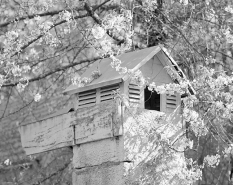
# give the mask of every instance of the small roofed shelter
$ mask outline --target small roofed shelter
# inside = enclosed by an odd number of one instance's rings
[[[90,83],[82,87],[75,85],[70,85],[64,92],[64,94],[75,95],[77,99],[74,106],[77,109],[84,107],[92,106],[113,99],[114,92],[118,89],[120,94],[124,94],[130,103],[138,104],[142,108],[170,113],[174,111],[180,104],[181,100],[181,96],[177,94],[172,95],[158,94],[158,93],[149,91],[147,87],[142,87],[131,81],[129,74],[121,74],[109,65],[113,60],[109,58],[105,58],[95,63],[87,70],[82,74],[81,78],[85,77],[90,78],[93,71],[99,70],[101,75]],[[175,61],[171,58],[166,49],[161,46],[156,46],[123,54],[117,57],[121,62],[121,67],[125,67],[134,72],[140,70],[143,76],[149,83],[153,82],[157,85],[167,84],[177,82],[174,78],[171,69],[177,73],[181,78],[185,78],[185,76]],[[190,86],[190,93],[193,94],[193,91]]]
[[[155,121],[158,115],[165,113],[172,113],[175,109],[176,114],[173,119],[176,123],[180,122],[180,111],[181,95],[177,94],[172,95],[160,94],[153,91],[149,91],[146,86],[141,86],[134,82],[128,73],[121,74],[110,66],[111,59],[107,58],[98,61],[94,64],[82,74],[81,78],[91,78],[92,72],[97,70],[102,74],[84,86],[74,85],[69,86],[64,92],[64,94],[74,96],[75,99],[72,106],[50,115],[42,120],[24,125],[20,127],[22,145],[28,155],[40,153],[65,147],[71,147],[73,151],[73,174],[72,178],[73,184],[88,185],[124,185],[124,163],[129,161],[126,156],[125,143],[128,139],[132,138],[127,132],[129,124],[140,125],[140,123],[131,120],[135,118],[129,111],[125,111],[125,106],[120,98],[114,98],[116,92],[125,97],[129,103],[133,105],[132,108],[138,120],[142,120],[144,125],[147,122],[163,126],[163,122]],[[117,57],[121,62],[121,67],[125,67],[135,72],[140,70],[142,76],[157,85],[168,84],[173,82],[178,83],[173,75],[177,76],[181,78],[185,78],[183,73],[175,62],[168,54],[164,48],[160,46],[148,48],[123,54]],[[172,140],[181,132],[183,127],[178,130],[168,138]],[[190,86],[189,93],[193,94],[194,92]],[[149,120],[145,121],[146,116]]]

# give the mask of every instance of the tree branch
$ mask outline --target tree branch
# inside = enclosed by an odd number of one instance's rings
[[[85,10],[87,11],[88,15],[92,17],[95,22],[101,26],[102,25],[102,21],[99,17],[95,12],[95,10],[98,8],[94,9],[88,5],[87,1],[84,5]],[[107,30],[107,32],[106,33],[112,38],[116,41],[117,41],[117,45],[119,45],[123,43],[124,43],[124,39],[119,39],[119,38],[115,36]],[[110,1],[111,0],[107,0],[103,3],[106,3]]]
[[[77,65],[81,65],[80,64],[88,62],[91,63],[96,62],[94,61],[98,60],[102,58],[98,57],[96,58],[95,58],[91,60],[83,60],[79,62],[75,62],[65,66],[56,68],[55,69],[48,72],[44,74],[38,76],[34,78],[29,79],[28,81],[31,82],[37,81],[41,79],[45,78],[53,74],[58,72],[63,71],[71,67],[73,67]],[[15,86],[20,82],[18,81],[16,82],[2,85],[2,87],[10,87]]]
[[[67,168],[69,166],[70,162],[69,162],[67,163],[63,166],[64,167],[59,168],[56,172],[52,173],[48,176],[42,180],[38,182],[33,184],[34,185],[40,185],[47,180],[56,175],[60,172],[61,172]]]
[[[21,50],[24,50],[25,49],[33,43],[38,40],[45,35],[42,34],[40,35],[34,39],[28,42],[28,43],[21,47]],[[49,30],[53,29],[53,28],[66,22],[68,21],[65,20],[63,20],[57,23],[52,26],[51,27]],[[83,18],[89,16],[89,15],[87,12],[86,14],[73,17],[75,18],[73,19]],[[10,57],[12,57],[18,54],[20,52],[17,52],[15,53]]]
[[[7,26],[15,21],[21,21],[27,19],[32,19],[36,17],[37,16],[43,17],[44,16],[52,16],[58,14],[63,11],[65,10],[57,10],[55,11],[47,12],[43,13],[30,15],[21,17],[20,18],[16,18],[13,20],[7,21],[3,23],[0,24],[0,28]],[[71,11],[67,9],[66,11]]]
[[[70,8],[66,9],[58,10],[47,12],[46,12],[35,14],[24,16],[17,18],[16,18],[13,20],[7,21],[0,24],[0,28],[7,26],[15,21],[22,21],[26,19],[32,19],[38,16],[42,17],[47,16],[51,16],[56,15],[64,11],[66,11],[71,12]],[[104,2],[99,5],[97,5],[93,6],[93,11],[97,10],[99,8],[104,5],[108,2],[112,0],[108,0]],[[78,7],[72,10],[78,11],[81,11],[85,9],[81,8]]]
[[[78,15],[73,18],[76,19],[77,19],[86,17],[91,16],[95,17],[96,20],[94,21],[98,21],[101,25],[101,20],[98,16],[98,15],[93,12],[105,4],[111,0],[106,0],[106,1],[100,4],[101,5],[93,6],[95,8],[93,9],[85,3],[84,8],[86,4],[87,7],[85,8],[87,12],[87,13],[83,15]],[[23,46],[22,45],[21,50],[23,50],[29,46],[33,43],[38,40],[42,37],[44,36],[42,34],[40,35],[36,38],[32,40]],[[50,27],[52,28],[48,29],[50,30],[55,27],[64,23],[68,21],[65,20],[63,20],[57,23]],[[121,43],[120,44],[124,42],[124,39],[123,41],[118,39],[113,36],[110,36],[120,43],[117,44]],[[17,52],[15,53],[10,57],[12,57],[18,54],[20,52]],[[33,15],[34,17],[37,15]],[[109,32],[108,34],[110,35]]]

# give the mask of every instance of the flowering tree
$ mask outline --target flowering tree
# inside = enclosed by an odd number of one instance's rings
[[[160,114],[144,115],[146,122],[134,125],[128,129],[126,143],[128,155],[136,162],[126,167],[126,173],[129,184],[192,184],[198,180],[213,184],[225,184],[228,180],[228,169],[221,168],[231,159],[232,147],[231,132],[232,128],[231,115],[233,105],[231,69],[232,53],[232,21],[233,5],[228,1],[207,0],[203,1],[187,0],[158,0],[112,1],[108,0],[99,2],[91,1],[67,1],[41,0],[15,1],[3,1],[1,6],[0,65],[0,73],[1,101],[6,110],[10,102],[17,98],[24,102],[23,106],[12,113],[17,112],[26,107],[32,108],[34,104],[45,101],[71,83],[85,86],[100,75],[100,71],[93,71],[92,77],[80,79],[79,75],[90,64],[100,58],[109,57],[113,60],[110,65],[120,73],[124,74],[129,73],[132,79],[142,86],[148,86],[150,90],[168,94],[178,93],[184,95],[182,107],[182,114],[187,128],[176,134],[183,125],[174,125],[170,119]],[[139,71],[134,72],[121,66],[121,61],[114,56],[134,49],[152,46],[163,43],[187,75],[187,79],[174,75],[175,84],[167,84],[163,86],[156,86],[153,82],[148,84]],[[156,127],[151,123],[154,119],[167,121],[166,125]],[[191,85],[196,93],[189,94]],[[4,110],[1,119],[7,116]],[[10,161],[5,161],[4,165],[10,165]],[[138,143],[132,148],[131,142]],[[135,120],[142,120],[135,116]]]

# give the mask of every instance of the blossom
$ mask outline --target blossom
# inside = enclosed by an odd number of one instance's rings
[[[180,4],[181,3],[186,6],[189,4],[188,0],[180,0]]]
[[[16,87],[19,92],[22,92],[28,84],[29,83],[28,78],[24,77],[20,79],[19,82]]]
[[[63,32],[64,30],[64,34],[67,34],[71,32],[70,27],[64,27]]]
[[[81,79],[81,77],[79,76],[75,76],[71,78],[71,82],[73,85],[77,85],[77,84]]]
[[[139,70],[138,70],[134,72],[131,71],[133,70],[129,70],[130,80],[131,82],[135,83],[140,86],[144,86],[146,84],[146,80],[143,76],[142,72]]]
[[[125,67],[120,67],[119,70],[119,74],[126,74],[127,72],[127,68]]]
[[[26,65],[24,67],[23,65],[21,69],[23,73],[29,72],[28,71],[32,68],[30,66]]]
[[[14,66],[12,70],[12,74],[16,77],[21,76],[22,70],[18,67],[20,66]]]
[[[92,79],[87,77],[84,77],[82,78],[78,76],[74,76],[71,80],[73,85],[77,85],[78,87],[82,87],[90,83],[93,79],[92,77]]]
[[[6,159],[3,163],[7,166],[11,165],[11,163],[10,159]]]
[[[233,154],[233,144],[232,143],[229,147],[225,148],[224,152],[223,150],[224,157],[228,157]]]
[[[229,12],[229,13],[233,14],[233,8],[229,6],[228,5],[225,9],[225,11]]]
[[[69,12],[65,10],[65,12],[64,10],[61,14],[60,12],[60,19],[66,20],[68,23],[71,19],[72,14]]]
[[[105,31],[102,27],[98,26],[96,26],[92,28],[92,33],[95,38],[95,39],[99,39],[103,38],[104,34],[105,36]]]
[[[211,1],[212,0],[207,0],[205,1],[207,5],[209,5]]]
[[[32,48],[31,50],[30,48],[30,52],[29,55],[34,55],[34,56],[38,55],[38,52],[34,49],[36,48]]]
[[[112,57],[112,61],[113,60],[110,64],[112,68],[116,68],[116,70],[119,71],[117,68],[119,68],[121,63],[122,62],[118,59],[114,57]]]
[[[216,109],[223,109],[224,107],[223,102],[219,101],[218,101],[216,102],[215,103]]]
[[[4,76],[0,74],[0,89],[3,84],[5,80],[4,81]]]
[[[105,54],[106,53],[112,53],[112,46],[111,42],[107,41],[109,40],[105,40],[100,43],[101,45],[101,47]]]
[[[49,21],[44,22],[46,23],[39,24],[39,28],[41,29],[45,32],[46,32],[53,26],[53,22]]]
[[[91,75],[92,78],[95,79],[99,78],[101,76],[101,72],[98,70],[94,71],[93,71]]]
[[[85,77],[81,79],[81,83],[85,85],[89,84],[91,81],[91,79],[86,77]]]
[[[37,102],[39,102],[42,96],[38,93],[34,96],[34,101]]]
[[[34,17],[35,21],[39,22],[41,19],[41,17],[40,16],[36,16]]]
[[[218,154],[214,155],[208,155],[204,158],[204,162],[205,162],[210,166],[214,168],[219,164],[220,160],[220,155]]]
[[[18,32],[14,31],[8,31],[6,34],[7,39],[11,40],[11,41],[16,39],[16,37],[17,39],[19,35]]]

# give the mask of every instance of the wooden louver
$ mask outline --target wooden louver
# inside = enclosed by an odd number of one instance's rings
[[[177,99],[176,95],[166,95],[166,108],[167,112],[172,112],[176,109],[177,105]]]
[[[141,102],[140,101],[140,98],[141,90],[139,86],[134,84],[129,84],[129,90],[128,88],[129,98],[130,102],[137,103]]]
[[[114,94],[114,90],[115,92],[118,88],[119,90],[119,84],[115,84],[113,85],[100,88],[100,102],[101,102],[113,99]]]
[[[83,107],[96,104],[96,89],[92,90],[81,92],[78,94],[78,107]]]

